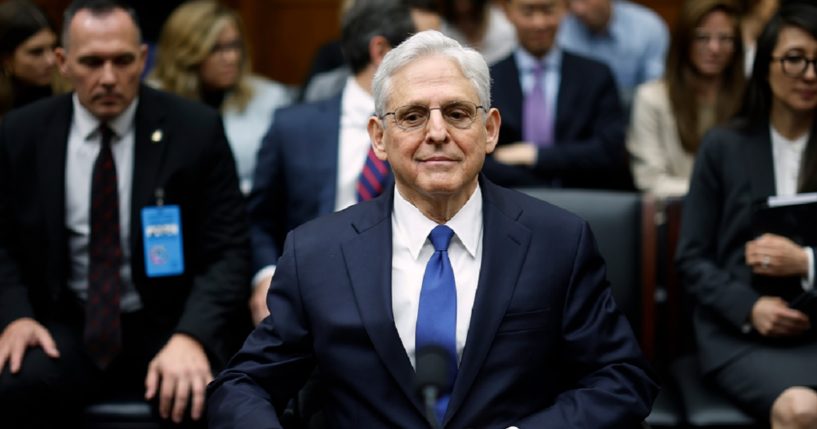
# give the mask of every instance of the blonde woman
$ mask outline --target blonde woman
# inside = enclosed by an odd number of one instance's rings
[[[246,194],[251,190],[257,149],[272,120],[274,110],[291,102],[294,94],[285,86],[251,74],[250,55],[242,22],[238,14],[226,6],[211,0],[197,0],[182,4],[173,12],[164,25],[158,44],[156,66],[150,77],[150,81],[163,89],[191,99],[199,100],[221,111],[223,116],[226,133],[235,157],[242,191]]]

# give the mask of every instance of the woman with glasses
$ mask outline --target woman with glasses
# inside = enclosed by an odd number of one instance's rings
[[[817,428],[817,329],[814,311],[789,307],[803,292],[814,288],[815,261],[813,248],[781,235],[771,234],[758,227],[758,208],[772,196],[790,197],[801,193],[817,191],[817,8],[809,3],[784,6],[771,20],[758,39],[756,57],[742,107],[735,121],[728,126],[717,127],[705,137],[697,156],[689,192],[684,201],[683,218],[677,261],[684,283],[697,302],[694,322],[701,366],[705,374],[749,412],[771,423],[773,428]],[[814,220],[796,222],[793,237],[815,227]]]
[[[0,119],[9,110],[29,103],[38,99],[52,95],[56,76],[56,62],[54,54],[57,37],[44,13],[34,4],[27,0],[12,0],[0,4]]]
[[[236,12],[214,0],[197,0],[183,4],[174,11],[164,25],[158,44],[156,65],[149,80],[163,89],[191,99],[199,100],[221,111],[227,135],[235,157],[242,191],[247,194],[251,189],[256,153],[263,137],[271,123],[274,110],[291,102],[294,97],[293,91],[280,84],[251,74],[250,56],[241,19]]]
[[[726,0],[688,0],[684,5],[674,29],[664,78],[638,86],[633,103],[630,128],[627,137],[627,148],[631,155],[631,167],[636,186],[639,190],[661,196],[677,196],[686,194],[695,154],[703,134],[713,126],[723,123],[736,112],[744,86],[743,52],[738,14],[732,3]]]

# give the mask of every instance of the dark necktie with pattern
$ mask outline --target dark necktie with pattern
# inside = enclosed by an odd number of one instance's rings
[[[99,154],[94,164],[91,188],[89,258],[89,266],[84,341],[90,356],[99,368],[106,368],[121,350],[122,344],[120,321],[120,297],[122,286],[120,271],[123,256],[120,242],[119,209],[116,168],[111,149],[112,131],[103,123],[98,130],[101,136],[101,146]]]
[[[382,193],[384,189],[385,183],[390,174],[389,162],[380,160],[375,154],[373,148],[370,146],[364,166],[357,183],[356,188],[357,202],[367,201],[376,197]]]

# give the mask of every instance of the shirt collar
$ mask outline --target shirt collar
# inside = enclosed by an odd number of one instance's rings
[[[85,141],[95,136],[101,122],[88,110],[80,103],[75,92],[72,98],[74,111],[73,118],[73,125]],[[138,104],[138,97],[136,97],[124,111],[118,116],[106,122],[114,134],[120,138],[132,131],[134,125],[135,111]]]
[[[528,73],[533,71],[537,63],[541,64],[545,70],[557,71],[560,70],[562,59],[562,50],[555,44],[543,58],[537,58],[521,47],[514,51],[515,60],[518,68],[521,72]]]
[[[342,106],[344,113],[367,118],[374,114],[374,100],[371,94],[360,86],[353,76],[349,76],[346,81],[343,91],[343,95]],[[366,121],[364,125],[368,122]]]
[[[481,236],[483,225],[482,211],[483,205],[481,189],[478,184],[476,188],[465,205],[445,224],[453,230],[456,238],[461,242],[471,257],[475,257]],[[425,216],[422,212],[403,197],[396,189],[394,195],[394,216],[397,224],[405,226],[402,230],[408,232],[405,237],[412,257],[417,259],[423,246],[427,240],[430,232],[438,224]]]

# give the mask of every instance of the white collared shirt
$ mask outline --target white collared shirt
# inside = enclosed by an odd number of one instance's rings
[[[89,265],[90,209],[92,175],[94,164],[101,147],[101,136],[98,130],[100,121],[81,105],[75,93],[73,99],[73,115],[68,138],[65,175],[65,226],[68,237],[70,267],[68,281],[68,286],[84,301],[87,297],[87,281]],[[120,236],[123,257],[120,272],[125,291],[121,298],[120,306],[123,311],[135,311],[142,307],[141,300],[133,285],[130,264],[130,222],[131,192],[134,158],[134,118],[139,99],[135,99],[120,115],[107,123],[114,134],[111,147],[117,173],[119,206]]]
[[[357,203],[356,185],[363,168],[371,144],[367,128],[369,118],[374,114],[375,106],[373,97],[358,84],[353,75],[347,79],[342,95],[338,151],[338,168],[336,189],[335,212]]]
[[[395,189],[394,196],[394,208],[392,216],[393,253],[392,258],[392,306],[394,319],[397,330],[411,363],[415,365],[415,337],[420,295],[426,266],[434,252],[433,246],[428,238],[429,232],[439,224],[426,217]],[[455,232],[449,245],[448,252],[455,279],[457,294],[456,342],[458,358],[461,360],[470,322],[481,267],[483,235],[482,198],[480,187],[478,186],[464,206],[445,224]]]
[[[801,160],[809,137],[809,133],[792,140],[787,138],[782,135],[770,125],[771,134],[776,194],[778,196],[791,196],[797,193],[799,175],[801,170]],[[806,291],[814,287],[814,278],[813,261],[814,255],[812,247],[805,247],[808,259],[808,273],[802,282],[802,286]]]

